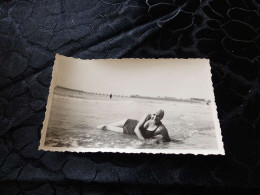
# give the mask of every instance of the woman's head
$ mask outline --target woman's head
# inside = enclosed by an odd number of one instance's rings
[[[162,120],[162,119],[164,116],[164,110],[160,109],[155,110],[152,114],[151,119],[154,120],[155,123],[157,123]]]

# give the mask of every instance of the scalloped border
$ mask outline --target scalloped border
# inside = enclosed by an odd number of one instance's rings
[[[56,53],[53,67],[51,85],[50,83],[48,99],[46,107],[45,118],[43,122],[43,126],[41,130],[41,135],[40,144],[38,150],[50,151],[63,152],[92,153],[100,152],[103,153],[123,153],[132,154],[130,153],[139,154],[143,153],[148,154],[176,154],[209,155],[225,155],[223,140],[218,116],[217,112],[217,108],[215,100],[213,82],[212,85],[212,93],[211,101],[215,103],[211,106],[217,141],[218,149],[212,150],[206,150],[208,149],[203,150],[199,149],[195,150],[165,149],[133,149],[125,148],[127,149],[117,148],[99,148],[69,147],[71,148],[63,147],[49,147],[44,145],[46,136],[50,113],[51,108],[54,89],[56,85],[58,75],[57,68],[59,61],[59,57],[71,58],[74,60],[81,60],[83,59],[65,56],[57,54]],[[181,59],[185,60],[189,59],[198,60],[207,60],[210,67],[211,81],[212,83],[212,72],[209,59],[203,58],[126,58],[118,59],[108,58],[111,60],[138,59],[136,60],[147,59],[156,59],[154,60],[163,59],[172,59],[172,60],[176,59],[180,60]],[[108,60],[106,59],[87,59],[90,60]]]

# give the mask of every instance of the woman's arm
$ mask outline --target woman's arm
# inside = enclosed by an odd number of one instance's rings
[[[143,139],[145,139],[142,134],[141,129],[141,127],[142,129],[146,121],[150,119],[151,118],[151,114],[146,114],[148,115],[143,116],[139,122],[138,123],[134,130],[139,139],[145,140]]]
[[[159,130],[161,135],[163,136],[163,142],[170,142],[171,140],[169,136],[168,131],[164,125],[161,125]]]

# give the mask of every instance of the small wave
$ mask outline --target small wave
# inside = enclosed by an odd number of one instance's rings
[[[214,129],[214,127],[208,127],[210,126],[206,127],[198,128],[199,131],[208,131]]]
[[[193,136],[195,134],[199,132],[199,131],[195,129],[193,130],[189,130],[183,131],[185,130],[176,131],[175,135],[171,137],[173,137],[175,139],[179,139],[183,140]]]
[[[92,143],[94,139],[86,139],[88,140],[84,139],[86,140],[77,140],[77,145],[82,147],[86,146],[90,144],[91,141]]]

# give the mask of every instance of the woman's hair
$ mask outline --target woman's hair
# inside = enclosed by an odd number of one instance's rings
[[[155,113],[157,113],[160,117],[161,115],[161,120],[164,116],[164,110],[162,109],[157,109]]]

